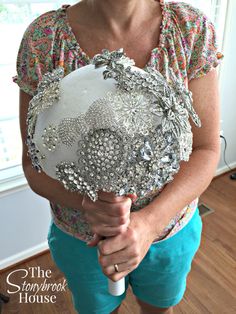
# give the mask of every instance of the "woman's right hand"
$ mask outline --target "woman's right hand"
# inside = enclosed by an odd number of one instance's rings
[[[132,202],[131,198],[126,196],[116,196],[113,192],[108,192],[98,191],[98,200],[94,202],[86,195],[83,198],[81,211],[82,210],[85,218],[89,224],[93,232],[101,236],[107,237],[111,236],[115,236],[120,233],[126,230],[130,222],[130,209]]]

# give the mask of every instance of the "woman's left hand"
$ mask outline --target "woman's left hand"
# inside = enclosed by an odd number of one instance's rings
[[[104,274],[113,281],[117,281],[124,277],[137,267],[141,262],[145,256],[155,238],[147,224],[145,222],[145,218],[142,211],[135,212],[130,212],[130,223],[126,231],[115,236],[109,237],[101,241],[101,238],[97,237],[97,241],[93,242],[90,246],[94,246],[98,244],[98,248],[100,253],[99,260]],[[114,264],[118,264],[119,272],[115,272]]]

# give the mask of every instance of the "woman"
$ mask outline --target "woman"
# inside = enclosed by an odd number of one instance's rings
[[[25,175],[32,190],[49,200],[53,219],[48,235],[48,241],[52,256],[57,266],[65,274],[75,308],[81,314],[95,313],[99,314],[118,313],[118,309],[125,296],[116,297],[108,294],[107,277],[115,281],[125,276],[126,288],[130,284],[143,314],[162,313],[173,313],[173,307],[180,302],[186,289],[186,279],[201,241],[202,222],[197,205],[198,198],[209,185],[215,172],[220,157],[219,98],[216,67],[223,56],[217,52],[214,26],[202,12],[188,4],[149,0],[83,0],[72,6],[66,5],[54,11],[47,12],[36,19],[29,25],[23,37],[18,54],[17,63],[17,76],[13,79],[20,87],[20,120],[23,148],[23,167]],[[37,85],[45,72],[51,71],[59,65],[64,67],[66,75],[79,67],[89,64],[92,57],[106,47],[111,51],[124,47],[125,54],[135,61],[136,66],[143,68],[147,65],[155,66],[164,76],[171,66],[175,73],[193,93],[193,103],[202,125],[199,129],[191,122],[193,137],[193,151],[188,162],[183,162],[173,181],[166,186],[158,197],[138,211],[130,211],[132,197],[116,197],[111,193],[100,192],[98,200],[94,203],[88,198],[65,190],[61,183],[49,177],[44,173],[38,173],[32,168],[25,143],[26,135],[26,118],[28,103],[36,91]],[[111,237],[101,242],[101,236]],[[97,245],[100,252],[99,261],[97,257]],[[91,234],[95,234],[95,238],[91,240]]]

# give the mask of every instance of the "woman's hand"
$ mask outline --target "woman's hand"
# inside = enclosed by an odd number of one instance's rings
[[[109,192],[98,191],[98,200],[94,203],[88,196],[84,196],[82,203],[82,211],[93,232],[95,233],[95,242],[92,243],[92,245],[96,245],[101,238],[104,237],[114,236],[125,231],[130,223],[130,208],[132,203],[130,197],[124,196],[117,196],[113,193]]]
[[[155,237],[151,231],[149,233],[149,228],[145,221],[141,212],[130,212],[130,223],[126,230],[116,236],[103,240],[98,243],[99,252],[100,252],[99,260],[104,274],[113,281],[117,281],[124,277],[128,274],[138,266],[145,256],[151,245]],[[118,264],[119,272],[115,272],[114,264]]]

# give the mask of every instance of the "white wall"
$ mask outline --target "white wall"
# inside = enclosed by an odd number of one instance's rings
[[[236,0],[229,0],[229,4],[227,12],[225,35],[223,46],[223,50],[224,58],[222,62],[220,73],[220,82],[221,104],[221,109],[222,129],[225,137],[227,141],[226,160],[230,167],[236,167],[236,81],[235,77],[236,71],[236,60],[235,56],[236,46],[235,36],[236,32]],[[223,154],[224,144],[222,140],[222,156],[218,168],[226,169],[225,164],[223,160]]]
[[[45,199],[39,196],[30,189],[26,188],[18,192],[6,195],[0,198],[0,269],[4,268],[35,254],[42,251],[47,248],[47,234],[50,221],[50,209],[49,202]]]

